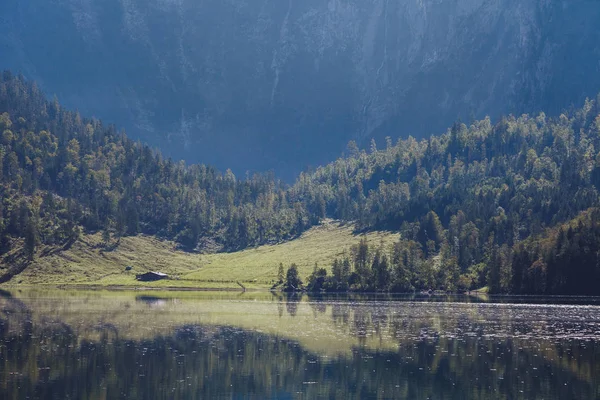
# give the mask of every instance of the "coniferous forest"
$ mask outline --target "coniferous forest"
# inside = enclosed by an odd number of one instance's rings
[[[203,165],[190,165],[162,157],[160,152],[128,138],[124,132],[62,108],[56,99],[48,100],[35,84],[5,71],[0,78],[0,253],[21,247],[24,257],[34,258],[39,244],[68,247],[84,233],[101,232],[107,243],[117,243],[122,236],[145,234],[173,240],[185,251],[235,251],[262,244],[291,240],[326,217],[355,223],[357,231],[384,230],[400,231],[402,239],[391,248],[369,246],[364,239],[328,268],[316,268],[304,286],[310,290],[408,291],[426,289],[467,290],[488,286],[492,292],[539,294],[600,294],[600,213],[598,205],[600,178],[600,97],[557,116],[536,115],[508,116],[494,123],[488,119],[453,125],[446,133],[423,140],[405,137],[403,132],[393,132],[395,138],[363,150],[350,141],[344,156],[329,164],[301,174],[291,186],[276,179],[276,173],[254,174],[241,177]],[[293,267],[280,280],[292,291],[303,286]]]

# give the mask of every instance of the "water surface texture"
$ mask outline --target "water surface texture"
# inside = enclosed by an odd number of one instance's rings
[[[319,298],[304,296],[287,297],[268,293],[78,292],[10,291],[0,293],[0,398],[101,399],[127,398],[150,399],[271,399],[337,398],[388,399],[600,399],[600,300],[592,298],[517,298],[344,296]]]

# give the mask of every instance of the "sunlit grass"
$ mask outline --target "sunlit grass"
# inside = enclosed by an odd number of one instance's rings
[[[10,284],[33,285],[97,286],[102,287],[133,287],[215,289],[240,289],[239,282],[248,290],[262,290],[270,288],[276,281],[280,262],[286,269],[292,262],[298,265],[300,275],[304,280],[312,271],[315,264],[329,269],[334,259],[343,256],[360,238],[353,230],[352,225],[344,225],[331,221],[310,230],[295,240],[275,245],[267,245],[238,252],[205,255],[193,254],[177,250],[174,243],[143,235],[123,238],[119,246],[113,251],[103,251],[100,234],[86,235],[69,249],[38,257],[24,272],[13,279]],[[399,234],[387,232],[371,232],[366,235],[370,244],[388,246],[399,239]],[[171,279],[150,283],[139,283],[134,276],[147,271],[160,271],[168,274]],[[126,271],[126,266],[132,266],[132,271]],[[42,249],[42,254],[52,249]]]
[[[183,275],[181,279],[188,279],[196,281],[218,280],[230,276],[244,282],[253,282],[265,285],[271,285],[276,281],[279,264],[283,264],[286,269],[291,263],[297,264],[301,277],[304,278],[312,272],[315,263],[322,267],[329,268],[335,259],[343,256],[361,238],[354,234],[352,226],[328,223],[307,232],[299,238],[282,244],[264,246],[235,253],[215,254],[204,257],[205,265],[196,271]],[[386,232],[372,232],[367,235],[370,244],[377,245],[383,243],[386,247],[399,239],[399,235]]]

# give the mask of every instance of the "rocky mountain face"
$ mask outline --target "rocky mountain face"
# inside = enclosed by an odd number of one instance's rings
[[[511,113],[538,112],[556,113],[600,92],[600,2],[590,0],[101,0],[6,0],[0,15],[0,68],[22,73],[69,106],[125,128],[131,135],[146,141],[174,157],[214,164],[221,168],[231,167],[235,171],[274,169],[285,178],[307,166],[322,163],[340,154],[350,139],[365,143],[374,136],[382,146],[384,137],[422,136],[442,132],[455,121]]]

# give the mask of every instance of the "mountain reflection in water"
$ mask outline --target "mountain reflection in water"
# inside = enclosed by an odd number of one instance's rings
[[[127,398],[150,399],[294,398],[429,399],[598,399],[600,394],[600,307],[593,305],[494,304],[455,302],[424,302],[393,300],[288,298],[266,294],[253,296],[172,294],[148,296],[124,293],[68,292],[1,293],[0,304],[0,398],[99,399]]]

